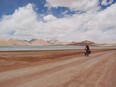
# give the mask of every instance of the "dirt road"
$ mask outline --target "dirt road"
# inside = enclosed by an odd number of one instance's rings
[[[0,72],[0,87],[116,87],[116,50],[111,50],[113,51],[106,51],[93,54],[87,57],[83,56],[74,56],[71,58],[66,59],[57,61],[49,62],[42,64],[26,67],[9,70]]]

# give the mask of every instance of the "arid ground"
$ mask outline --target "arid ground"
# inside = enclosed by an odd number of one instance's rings
[[[116,49],[112,49],[108,50],[109,49],[102,50],[98,49],[100,50],[92,50],[92,54],[89,56],[84,56],[83,54],[83,50],[65,50],[41,51],[14,51],[5,52],[1,51],[0,54],[0,87],[116,87]]]

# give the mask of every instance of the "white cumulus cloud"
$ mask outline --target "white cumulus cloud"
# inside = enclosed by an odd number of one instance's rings
[[[113,0],[108,0],[110,1],[104,0],[102,0],[102,3],[100,4],[104,5],[108,5],[113,3]]]
[[[38,39],[43,39],[47,40],[51,39],[55,39],[63,41],[75,41],[90,40],[98,42],[116,42],[116,16],[115,18],[116,12],[116,4],[112,4],[111,6],[104,10],[103,11],[89,12],[84,13],[80,14],[74,14],[71,16],[67,16],[62,18],[58,18],[54,16],[51,14],[49,14],[43,17],[43,20],[40,20],[37,13],[33,10],[33,5],[31,4],[26,5],[28,6],[22,7],[21,7],[15,11],[12,15],[5,15],[0,22],[0,38],[3,39],[12,39],[12,38],[25,40]]]
[[[95,9],[99,9],[98,4],[99,4],[99,0],[46,0],[47,2],[46,6],[51,7],[67,7],[71,9],[78,10],[82,10],[86,11]]]
[[[55,16],[51,15],[48,15],[44,17],[43,20],[47,22],[49,21],[53,21],[57,19]]]

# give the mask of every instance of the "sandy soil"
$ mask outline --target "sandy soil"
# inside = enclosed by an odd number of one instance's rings
[[[0,52],[0,87],[116,87],[116,50],[92,50],[92,54],[90,56],[86,57],[83,55],[83,50],[60,50],[58,51],[27,51],[7,52]]]

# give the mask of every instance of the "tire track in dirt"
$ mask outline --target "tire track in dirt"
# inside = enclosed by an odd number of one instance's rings
[[[92,84],[96,82],[94,81],[98,81],[96,85],[100,82],[98,80],[97,76],[98,77],[104,72],[104,73],[109,70],[109,68],[104,71],[105,67],[107,66],[107,61],[110,65],[113,62],[114,62],[113,58],[109,59],[108,57],[109,57],[115,53],[116,52],[112,51],[110,52],[99,53],[95,55],[93,55],[91,56],[86,58],[84,57],[68,59],[61,61],[53,63],[31,67],[6,72],[0,73],[0,87],[39,87],[37,86],[44,87],[78,87],[76,86],[78,85],[74,83],[77,82],[81,85],[79,87],[86,87],[87,83],[88,84],[92,85],[87,87],[90,87],[95,86]],[[80,80],[85,77],[84,76],[88,78],[88,76],[90,80],[94,80],[92,81],[88,82],[85,79],[83,80]],[[82,83],[83,81],[87,82],[85,84],[86,85],[82,85]],[[111,61],[111,63],[108,62]],[[74,84],[76,85],[74,86],[73,86]],[[99,66],[101,65],[102,67]],[[93,77],[90,76],[92,75]],[[79,78],[81,79],[76,79]],[[110,67],[112,66],[108,66]],[[95,67],[97,68],[94,68]]]
[[[68,81],[72,78],[74,78],[75,75],[79,74],[85,69],[89,68],[94,65],[101,61],[102,60],[107,56],[110,54],[106,54],[108,55],[103,55],[99,57],[94,58],[82,64],[81,64],[78,66],[67,67],[66,69],[58,71],[59,72],[56,72],[49,74],[46,76],[41,77],[36,79],[34,79],[28,82],[18,86],[19,87],[26,87],[31,86],[38,87],[38,85],[41,85],[41,87],[47,87],[52,86],[53,87],[58,84],[58,85]],[[43,83],[47,82],[46,83],[46,84]]]
[[[78,87],[76,86],[81,87],[107,87],[105,86],[98,86],[99,82],[103,81],[100,79],[104,77],[104,74],[105,76],[107,72],[110,68],[115,61],[116,63],[116,59],[113,58],[115,57],[110,57],[110,59],[108,55],[107,58],[104,59],[95,65],[88,69],[80,73],[82,74],[75,76],[75,78],[73,79],[61,86],[55,86],[58,87]],[[110,56],[114,55],[112,54],[114,53],[110,54]],[[111,87],[110,85],[109,87]]]

